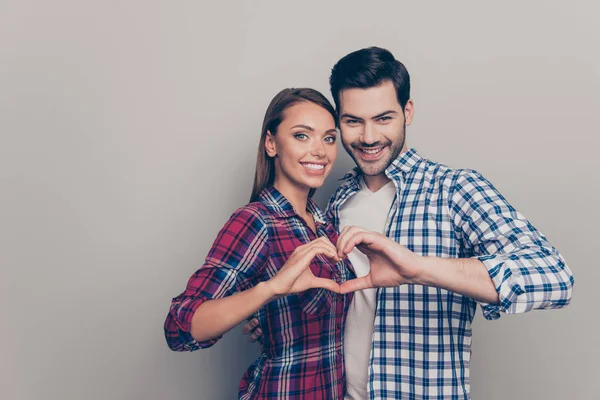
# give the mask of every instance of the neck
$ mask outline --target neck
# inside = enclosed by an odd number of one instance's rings
[[[308,199],[309,189],[303,189],[299,188],[289,185],[282,184],[276,180],[273,185],[291,204],[299,215],[303,217],[307,216],[307,211],[306,211]]]
[[[377,191],[387,184],[390,180],[383,172],[382,174],[370,176],[364,175],[363,178],[365,182],[366,185],[371,192],[375,192]]]

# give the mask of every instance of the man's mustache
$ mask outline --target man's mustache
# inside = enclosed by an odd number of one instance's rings
[[[351,147],[356,148],[373,148],[378,147],[387,146],[391,144],[391,142],[386,142],[386,143],[379,141],[378,142],[370,143],[359,142],[355,142],[351,144]]]

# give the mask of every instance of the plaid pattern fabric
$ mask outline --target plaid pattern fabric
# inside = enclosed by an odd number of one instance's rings
[[[342,346],[346,313],[352,296],[338,294],[322,289],[312,289],[302,293],[290,295],[268,303],[255,313],[263,333],[261,340],[262,354],[248,369],[241,380],[239,391],[239,399],[342,399],[344,394],[345,376]],[[261,193],[259,201],[238,209],[220,231],[203,265],[190,279],[184,293],[173,299],[165,325],[165,334],[169,347],[176,351],[192,351],[212,346],[219,338],[197,343],[190,334],[191,320],[197,308],[206,300],[221,298],[252,287],[273,277],[288,259],[296,248],[317,238],[281,193],[271,186]],[[343,261],[336,264],[319,254],[309,266],[314,275],[335,280],[340,283],[355,276],[349,264]],[[314,216],[318,236],[326,236],[335,244],[337,240],[336,231],[310,199],[307,208]]]
[[[475,171],[455,169],[424,159],[412,149],[400,155],[386,170],[386,174],[395,184],[397,192],[386,226],[386,235],[420,255],[454,258],[478,258],[486,266],[499,294],[500,305],[481,304],[485,319],[498,319],[501,313],[520,313],[535,309],[559,308],[569,303],[574,280],[561,255],[485,178]],[[471,324],[478,304],[472,299],[441,289],[416,285],[378,289],[374,334],[370,358],[368,391],[370,399],[470,399],[469,371],[471,344]],[[327,213],[334,225],[338,229],[340,208],[348,198],[360,190],[358,178],[361,170],[355,169],[343,178],[344,182],[330,200]]]

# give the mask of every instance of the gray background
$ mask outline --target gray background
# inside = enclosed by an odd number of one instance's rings
[[[453,166],[478,169],[562,251],[577,279],[571,307],[558,311],[539,311],[488,323],[478,311],[474,325],[472,391],[474,399],[598,399],[597,361],[600,357],[595,289],[599,276],[595,256],[599,220],[598,144],[600,73],[598,6],[592,1],[521,1],[483,2],[249,1],[225,3],[189,1],[0,1],[0,322],[0,398],[8,400],[43,399],[234,399],[241,374],[259,350],[234,331],[211,349],[189,355],[169,352],[161,331],[171,298],[182,291],[189,276],[199,267],[219,229],[233,210],[248,201],[261,122],[268,102],[282,87],[311,86],[328,94],[329,68],[346,53],[372,44],[388,48],[410,69],[416,113],[407,141],[428,158]],[[317,198],[323,203],[352,162],[342,150],[337,166]]]

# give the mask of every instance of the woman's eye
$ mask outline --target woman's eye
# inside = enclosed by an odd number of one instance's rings
[[[336,137],[332,136],[329,136],[324,139],[326,143],[335,143],[336,141]]]
[[[294,134],[294,136],[296,139],[303,140],[307,139],[309,137],[306,134],[302,133],[296,133],[298,134]]]

